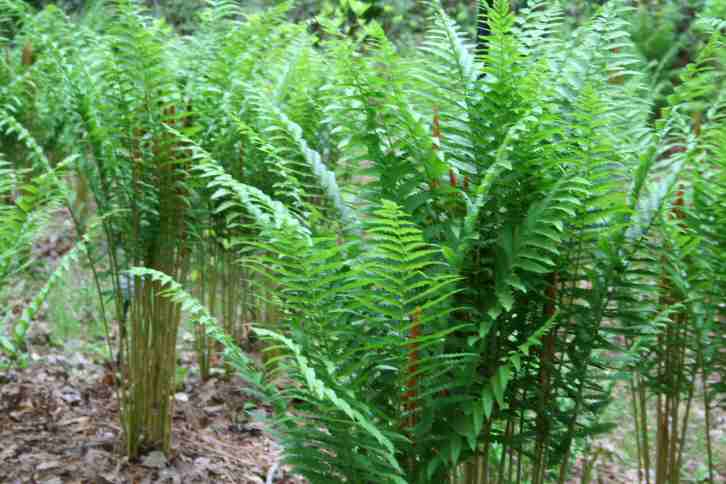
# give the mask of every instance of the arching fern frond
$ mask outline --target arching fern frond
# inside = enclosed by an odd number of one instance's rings
[[[313,237],[310,244],[280,234],[260,242],[246,241],[247,246],[259,250],[246,256],[245,263],[276,288],[276,299],[286,332],[256,328],[256,332],[283,354],[272,360],[277,370],[298,383],[280,393],[286,401],[296,400],[298,413],[277,417],[288,460],[307,477],[320,483],[343,479],[358,480],[371,475],[381,482],[406,482],[422,470],[406,471],[402,463],[429,459],[434,447],[446,444],[445,413],[427,418],[425,414],[438,394],[470,383],[450,378],[451,363],[472,360],[473,354],[446,352],[446,339],[470,326],[465,323],[449,324],[456,278],[440,260],[440,248],[425,243],[422,234],[396,204],[386,201],[372,211],[366,226],[366,251],[357,258],[348,257],[356,249],[333,238]]]
[[[211,198],[219,202],[215,212],[220,213],[237,206],[238,210],[232,210],[227,224],[245,224],[240,218],[245,212],[249,214],[258,227],[265,229],[281,229],[286,226],[299,236],[305,238],[309,237],[309,229],[281,203],[272,199],[260,190],[254,187],[238,181],[231,176],[198,145],[177,133],[178,137],[185,142],[187,148],[191,153],[191,158],[198,163],[193,167],[202,179],[209,179],[207,186],[215,190]]]
[[[18,320],[11,324],[9,320],[4,321],[0,327],[11,327],[11,339],[6,339],[4,335],[0,334],[0,348],[9,356],[14,359],[22,359],[27,349],[27,334],[33,319],[46,301],[49,293],[62,279],[73,266],[77,265],[84,251],[88,250],[88,245],[91,241],[87,233],[83,239],[76,244],[72,250],[62,257],[59,263],[40,290],[35,294],[29,303],[23,310]]]
[[[303,129],[286,115],[280,108],[260,97],[258,101],[258,107],[262,120],[265,124],[264,131],[276,145],[276,150],[280,155],[289,157],[293,159],[298,158],[300,167],[297,171],[301,177],[312,178],[332,204],[344,223],[349,227],[358,225],[357,217],[344,200],[336,178],[335,172],[327,168],[323,162],[320,153],[310,147],[303,135]]]
[[[259,386],[256,390],[261,391],[271,390],[264,386],[262,376],[256,369],[252,361],[243,353],[234,340],[221,326],[208,310],[186,291],[181,285],[168,275],[156,270],[142,267],[132,267],[126,272],[131,276],[137,277],[142,281],[147,282],[155,281],[160,283],[160,295],[166,297],[179,304],[181,309],[196,319],[196,324],[203,325],[208,335],[223,346],[223,355],[226,361],[235,367],[249,382]]]

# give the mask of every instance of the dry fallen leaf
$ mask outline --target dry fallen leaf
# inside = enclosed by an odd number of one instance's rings
[[[43,471],[59,467],[62,465],[59,461],[55,460],[51,461],[49,461],[40,463],[35,470],[39,471]]]
[[[36,481],[40,484],[63,484],[63,481],[58,477],[49,478],[51,479]]]
[[[165,468],[167,465],[167,461],[166,457],[163,452],[159,451],[153,451],[148,454],[142,459],[142,465],[146,467],[161,469]]]

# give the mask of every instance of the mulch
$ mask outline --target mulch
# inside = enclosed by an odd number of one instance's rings
[[[34,355],[30,368],[0,372],[0,483],[66,483],[197,483],[216,482],[268,484],[299,483],[304,481],[291,475],[286,467],[280,465],[281,449],[265,428],[264,419],[268,410],[248,399],[243,392],[244,382],[234,377],[228,380],[212,379],[205,383],[190,377],[175,397],[172,452],[168,458],[158,451],[149,453],[132,463],[125,457],[115,389],[109,383],[112,379],[108,369],[85,359],[81,354],[52,349],[44,356]]]

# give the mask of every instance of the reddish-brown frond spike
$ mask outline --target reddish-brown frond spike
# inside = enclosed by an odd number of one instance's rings
[[[684,204],[685,206],[684,199],[684,192],[682,188],[678,188],[680,189],[676,192],[676,198],[673,204],[672,212],[672,216],[679,220],[683,220],[685,218],[685,214],[683,210]]]
[[[21,61],[23,66],[31,66],[34,62],[34,51],[32,43],[30,41],[25,44],[22,50],[22,57]]]
[[[559,277],[559,273],[556,272],[551,275],[550,283],[546,290],[548,300],[545,311],[547,317],[551,317],[555,314],[556,308],[556,301],[558,294]]]
[[[695,136],[699,136],[701,131],[702,121],[703,115],[702,111],[695,111],[692,116],[693,127],[693,131]]]
[[[166,123],[172,126],[176,125],[176,105],[171,105],[164,108],[162,112],[165,118]]]

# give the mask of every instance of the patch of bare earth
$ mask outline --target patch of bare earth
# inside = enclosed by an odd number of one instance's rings
[[[134,463],[124,457],[118,413],[118,404],[113,387],[108,384],[112,377],[103,367],[90,362],[81,356],[53,352],[35,361],[28,369],[5,371],[0,376],[0,483],[195,483],[218,482],[241,483],[300,483],[302,479],[289,475],[289,469],[279,465],[281,450],[256,417],[264,417],[266,410],[262,407],[245,412],[245,398],[240,390],[242,383],[233,379],[229,382],[213,379],[206,383],[192,382],[176,395],[173,428],[173,451],[168,459],[159,452],[150,452]]]

